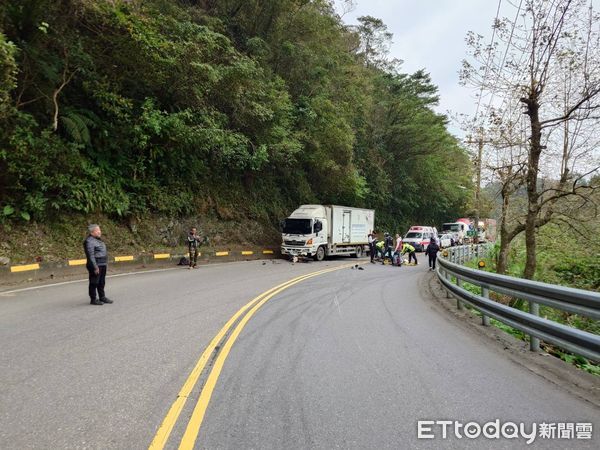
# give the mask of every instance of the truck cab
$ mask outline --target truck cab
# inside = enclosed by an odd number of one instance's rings
[[[319,248],[327,244],[328,230],[328,221],[326,215],[325,207],[318,205],[303,205],[297,209],[287,218],[281,221],[282,241],[282,254],[287,255],[294,256],[315,257],[319,251]],[[325,255],[325,248],[318,254],[320,260],[324,259]]]
[[[463,222],[454,222],[452,223],[444,223],[442,226],[442,232],[445,233],[450,234],[454,237],[454,241],[459,245],[464,244],[468,229],[468,225]]]

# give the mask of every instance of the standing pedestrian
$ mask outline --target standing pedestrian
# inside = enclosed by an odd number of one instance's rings
[[[374,233],[372,230],[368,235],[368,241],[370,257],[370,262],[374,264],[375,251],[376,253],[375,242]]]
[[[107,246],[101,238],[102,233],[99,225],[95,224],[88,225],[88,234],[83,244],[86,257],[86,265],[89,275],[89,288],[90,304],[95,305],[102,305],[105,303],[113,303],[113,301],[107,298],[105,294],[105,282],[107,267]]]
[[[387,232],[385,232],[384,235],[384,252],[382,258],[382,264],[385,264],[385,260],[388,256],[391,262],[392,260],[392,255],[393,239],[391,235]]]
[[[396,234],[396,245],[394,251],[394,257],[397,258],[397,265],[400,266],[402,265],[402,255],[401,257],[402,249],[402,237],[398,234]]]
[[[189,232],[187,238],[188,247],[189,255],[189,269],[196,268],[198,255],[198,249],[200,245],[201,239],[197,234],[197,227],[192,227]]]
[[[432,238],[425,252],[425,254],[429,256],[429,270],[435,270],[437,257],[440,248],[438,244],[435,239]]]

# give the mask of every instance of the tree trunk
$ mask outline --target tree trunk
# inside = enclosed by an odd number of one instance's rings
[[[496,272],[499,274],[505,274],[506,272],[508,260],[508,253],[510,249],[510,242],[508,239],[508,228],[507,219],[509,204],[509,194],[507,189],[503,186],[501,194],[503,200],[500,225],[500,249],[497,257]]]
[[[542,150],[541,137],[541,126],[539,116],[539,102],[537,97],[537,93],[533,91],[525,102],[527,106],[527,113],[529,117],[531,126],[531,133],[526,181],[527,181],[527,188],[528,206],[525,227],[526,259],[523,277],[530,280],[534,277],[536,269],[536,220],[539,213],[539,195],[537,186],[540,155]]]

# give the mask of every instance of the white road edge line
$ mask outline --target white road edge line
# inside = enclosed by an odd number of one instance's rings
[[[88,278],[48,284],[38,286],[34,286],[5,291],[0,291],[0,298],[4,295],[40,289],[84,282],[88,282]],[[119,274],[108,275],[107,278],[113,278],[134,275],[167,271],[178,270],[182,269],[175,267],[173,268],[155,269],[132,272],[128,272]],[[207,269],[213,267],[238,264],[248,262],[246,261],[234,261],[232,262],[218,263],[201,266],[200,269]],[[255,260],[259,262],[264,260]]]

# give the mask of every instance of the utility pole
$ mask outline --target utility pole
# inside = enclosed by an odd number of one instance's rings
[[[475,161],[476,171],[476,179],[475,202],[475,233],[474,242],[479,244],[479,234],[478,229],[481,211],[481,189],[482,167],[482,162],[484,142],[483,133],[483,127],[479,127],[479,136],[477,140],[468,139],[465,143],[472,144],[476,143],[478,146],[477,156]]]
[[[475,221],[475,243],[478,244],[479,242],[479,232],[478,230],[481,211],[481,186],[482,164],[482,157],[484,141],[483,140],[483,130],[484,129],[480,128],[478,143],[477,170],[476,174],[477,180],[476,184],[475,201],[476,210]]]

